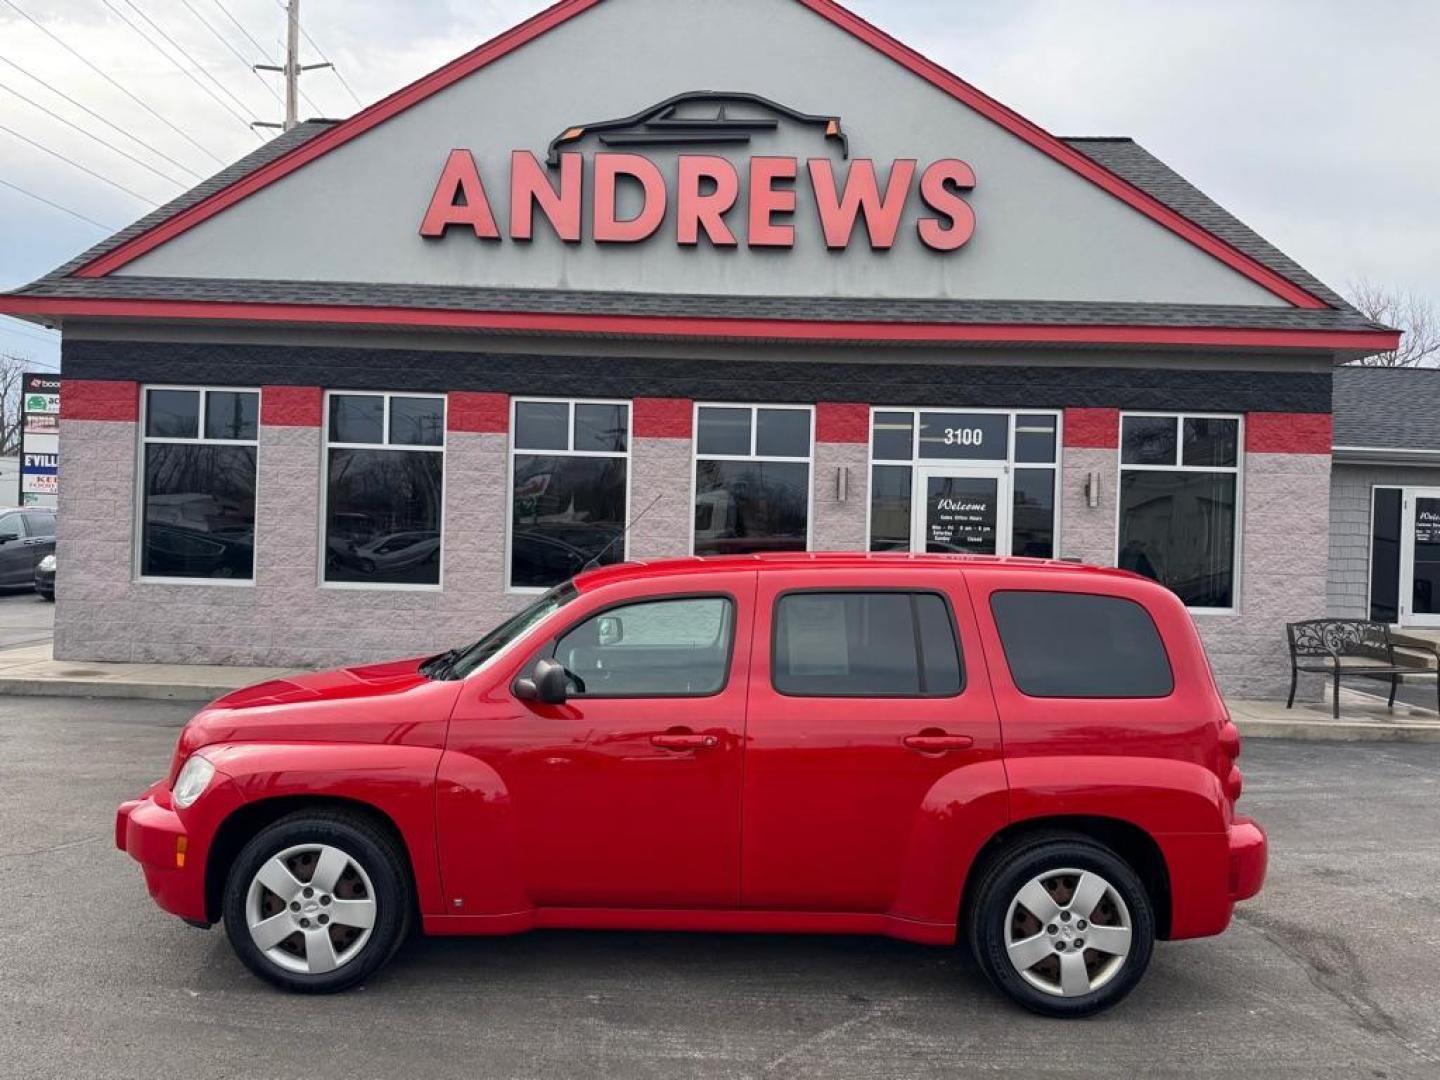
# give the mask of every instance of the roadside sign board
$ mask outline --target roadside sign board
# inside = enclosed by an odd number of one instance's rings
[[[50,373],[25,373],[22,385],[22,418],[20,492],[21,505],[28,506],[56,507],[58,498],[58,423],[60,407],[60,376]]]

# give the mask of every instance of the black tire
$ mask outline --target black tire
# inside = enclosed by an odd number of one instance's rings
[[[1133,869],[1110,849],[1083,835],[1054,833],[1028,839],[1001,853],[982,869],[965,925],[974,957],[992,984],[1024,1008],[1049,1017],[1076,1018],[1094,1014],[1117,1004],[1141,981],[1152,955],[1155,937],[1155,918],[1147,890]],[[1012,963],[1007,951],[1006,930],[1012,919],[1029,917],[1024,910],[1011,911],[1023,887],[1047,874],[1070,869],[1097,874],[1115,890],[1128,912],[1130,935],[1128,953],[1116,970],[1107,972],[1108,954],[1082,949],[1079,954],[1100,973],[1095,980],[1104,982],[1097,989],[1075,996],[1060,996],[1034,986]],[[1031,976],[1042,982],[1057,980],[1061,957],[1055,956],[1052,969],[1048,958],[1029,968]],[[1120,921],[1119,908],[1108,895],[1104,903],[1105,918]],[[1069,875],[1055,878],[1052,885],[1062,893]],[[1049,933],[1043,925],[1032,933]],[[1054,923],[1063,934],[1065,926]]]
[[[338,811],[301,811],[283,818],[261,831],[246,844],[230,867],[224,888],[223,915],[227,936],[238,957],[257,976],[285,990],[303,993],[336,993],[362,983],[382,967],[407,938],[413,919],[413,894],[405,854],[392,839],[361,816]],[[280,852],[308,845],[328,845],[348,856],[369,881],[358,885],[362,899],[373,890],[374,921],[367,938],[332,971],[316,974],[290,970],[271,959],[251,936],[247,914],[251,884],[258,872]],[[359,879],[357,870],[346,868],[352,881]],[[329,933],[343,930],[336,924]]]

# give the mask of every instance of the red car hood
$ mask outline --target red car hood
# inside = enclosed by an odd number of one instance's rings
[[[378,743],[443,747],[448,716],[464,683],[459,681],[432,681],[418,670],[423,658],[314,673],[300,673],[237,690],[211,703],[187,723],[179,738],[169,776],[171,784],[184,760],[197,749],[222,743],[289,742]]]
[[[394,694],[429,681],[418,669],[425,657],[312,673],[301,673],[243,688],[221,697],[210,705],[208,709],[233,709],[374,697]]]

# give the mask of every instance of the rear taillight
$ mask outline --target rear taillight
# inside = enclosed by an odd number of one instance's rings
[[[1224,779],[1224,785],[1227,796],[1232,804],[1238,800],[1243,790],[1243,777],[1239,768],[1234,764],[1241,754],[1240,732],[1233,722],[1227,719],[1221,729],[1219,737],[1219,748],[1223,756],[1220,765],[1220,772]]]

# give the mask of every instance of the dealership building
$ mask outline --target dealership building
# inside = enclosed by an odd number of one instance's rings
[[[1129,138],[1056,138],[829,0],[567,0],[349,119],[306,123],[44,278],[0,298],[0,311],[63,328],[57,656],[77,660],[312,665],[434,651],[465,641],[589,563],[675,555],[807,550],[942,551],[1068,558],[1130,568],[1165,582],[1190,605],[1226,691],[1272,697],[1288,683],[1283,624],[1328,611],[1333,368],[1397,340]]]

